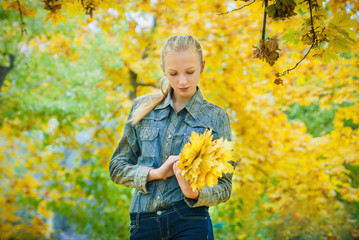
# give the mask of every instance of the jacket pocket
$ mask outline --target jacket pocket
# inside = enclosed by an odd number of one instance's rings
[[[207,129],[209,131],[211,128],[212,130],[211,136],[212,134],[213,136],[212,140],[218,138],[218,131],[211,126],[212,125],[201,121],[191,121],[187,120],[186,122],[188,126],[187,129],[183,144],[185,144],[190,141],[189,140],[188,138],[192,135],[193,132],[195,132],[200,135],[204,133]]]
[[[153,158],[156,157],[157,151],[158,153],[159,141],[160,140],[158,137],[159,132],[159,128],[157,127],[142,127],[140,135],[141,143],[142,141],[141,150],[143,157],[149,157]]]

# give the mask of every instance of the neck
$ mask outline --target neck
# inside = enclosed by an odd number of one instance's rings
[[[172,97],[172,100],[175,107],[177,111],[187,104],[189,101],[189,99],[178,98],[180,97],[177,96],[176,98],[175,93]]]
[[[190,101],[194,94],[192,96],[185,98],[178,96],[176,94],[173,89],[172,96],[172,101],[176,109],[178,110],[182,108],[184,106]]]

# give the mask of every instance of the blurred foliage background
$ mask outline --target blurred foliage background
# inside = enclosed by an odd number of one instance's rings
[[[230,117],[238,164],[233,181],[233,192],[230,200],[210,209],[216,239],[359,239],[359,114],[358,1],[269,1],[265,39],[278,46],[278,57],[272,65],[253,56],[253,48],[261,39],[265,1],[165,1],[117,1],[113,0],[19,1],[1,0],[0,5],[0,179],[0,239],[129,239],[129,207],[133,191],[110,181],[108,169],[110,158],[119,140],[133,100],[136,96],[159,91],[161,77],[160,56],[162,45],[170,35],[191,34],[199,40],[203,49],[206,66],[199,83],[205,99],[218,105],[227,111]],[[313,8],[312,16],[316,34],[315,45],[305,59],[289,73],[280,76],[281,84],[274,83],[279,74],[295,66],[308,51],[313,39],[309,2]],[[270,38],[274,36],[278,37],[275,43]]]

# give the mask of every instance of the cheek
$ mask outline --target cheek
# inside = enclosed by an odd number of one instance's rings
[[[198,80],[200,78],[200,74],[196,73],[198,74],[193,74],[190,79],[194,82]]]
[[[175,80],[177,79],[171,76],[170,76],[168,77],[167,78],[171,85],[177,84],[176,83],[177,81]]]

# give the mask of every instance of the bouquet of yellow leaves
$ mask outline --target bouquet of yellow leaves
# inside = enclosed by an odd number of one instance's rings
[[[207,130],[201,135],[193,131],[189,138],[190,142],[186,143],[179,156],[179,162],[178,167],[181,171],[182,176],[190,183],[192,191],[195,191],[197,187],[199,190],[203,189],[206,185],[211,186],[216,186],[218,182],[218,178],[222,177],[222,173],[230,173],[234,171],[233,166],[228,161],[232,159],[232,142],[220,138],[212,141],[213,136],[211,134],[213,129]]]

